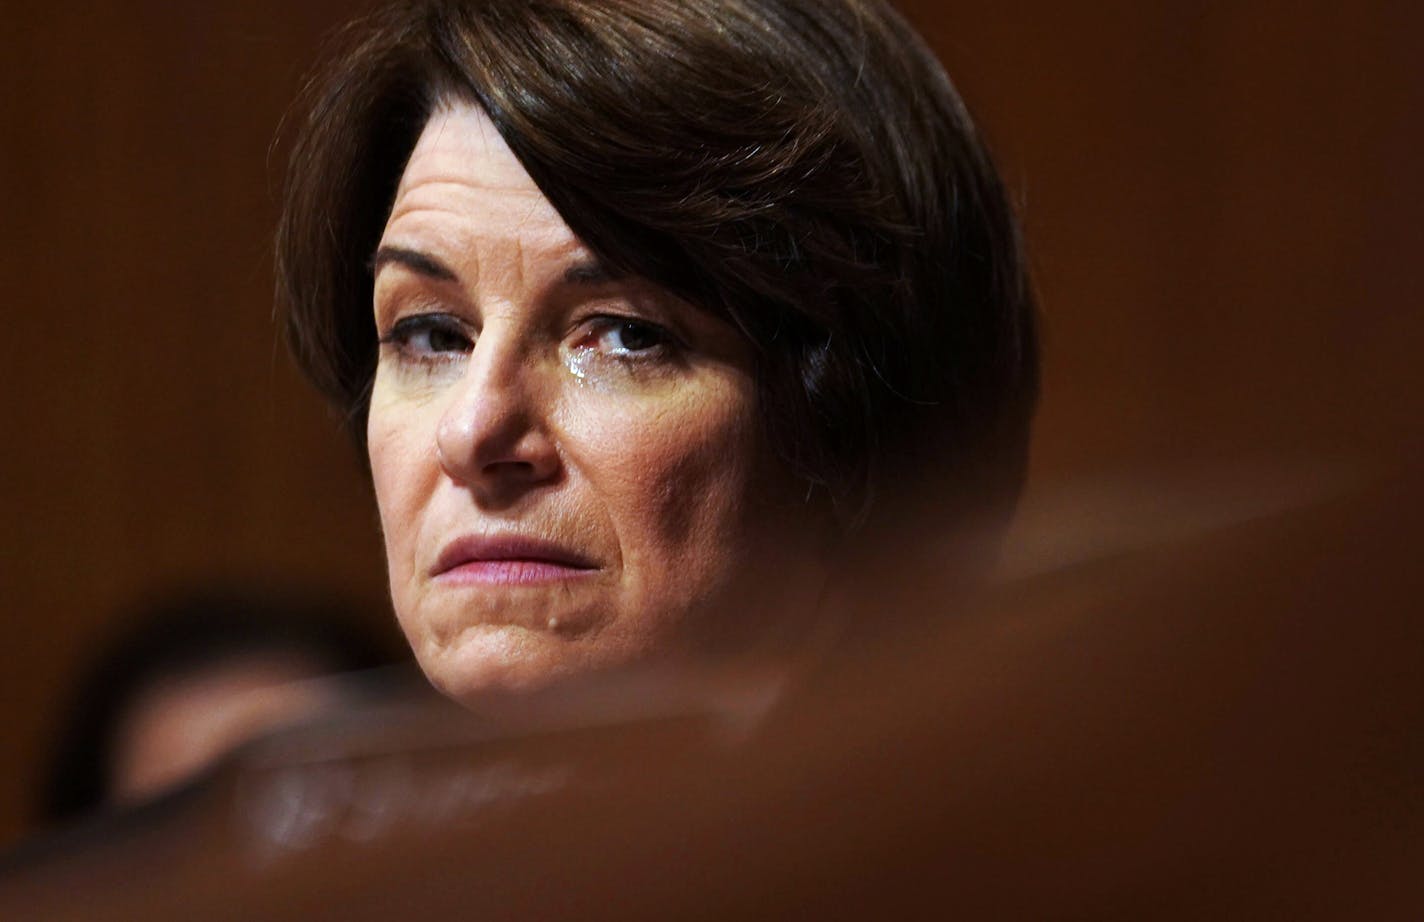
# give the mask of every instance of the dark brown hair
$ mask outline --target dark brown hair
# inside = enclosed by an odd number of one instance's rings
[[[949,79],[917,34],[882,0],[418,0],[391,5],[350,27],[308,89],[291,161],[278,246],[279,292],[295,354],[314,381],[344,412],[360,440],[377,352],[368,261],[378,242],[405,162],[433,107],[448,97],[479,103],[538,186],[582,241],[614,268],[643,277],[737,325],[757,349],[762,412],[771,441],[792,469],[858,517],[886,485],[921,486],[931,478],[968,478],[999,500],[1012,500],[1021,482],[1038,379],[1034,311],[1016,223],[997,173]]]

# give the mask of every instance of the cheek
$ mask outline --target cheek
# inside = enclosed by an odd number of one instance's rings
[[[751,491],[752,459],[756,446],[745,426],[733,424],[687,434],[695,438],[661,447],[655,458],[662,464],[648,468],[652,472],[644,498],[644,512],[660,546],[676,551],[680,548],[684,557],[712,558],[727,550],[726,543],[745,530],[744,522]]]
[[[367,428],[367,441],[373,483],[385,541],[393,591],[398,591],[403,583],[412,576],[413,559],[424,510],[438,473],[438,463],[433,450],[434,440],[433,431],[427,433],[430,414],[423,409],[383,400],[379,388],[374,392]]]
[[[603,425],[584,442],[589,448],[585,466],[619,535],[625,565],[640,584],[656,583],[673,576],[691,585],[694,576],[714,568],[740,544],[760,453],[753,401],[748,388],[730,388],[668,401],[644,412],[603,417]]]
[[[735,398],[675,405],[634,419],[607,419],[603,438],[588,443],[590,479],[616,531],[623,557],[621,613],[617,629],[606,633],[636,649],[700,654],[736,654],[774,644],[799,641],[814,617],[825,574],[822,522],[800,501],[801,489],[769,451],[752,396],[742,391]]]

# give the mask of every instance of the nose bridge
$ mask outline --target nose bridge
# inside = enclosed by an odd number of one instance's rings
[[[515,321],[492,317],[480,332],[470,354],[465,372],[441,417],[437,437],[440,457],[449,474],[457,480],[472,481],[494,470],[512,465],[530,470],[545,467],[542,424],[535,383],[529,370],[524,337]]]
[[[523,336],[513,318],[491,317],[478,334],[467,365],[466,372],[461,382],[462,396],[468,399],[480,399],[481,395],[499,397],[520,384],[521,366],[524,360]]]

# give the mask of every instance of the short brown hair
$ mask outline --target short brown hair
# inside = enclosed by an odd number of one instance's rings
[[[1021,483],[1038,380],[1034,309],[1015,218],[995,169],[961,101],[937,61],[911,28],[882,0],[414,0],[390,5],[347,29],[330,61],[309,84],[291,160],[278,245],[279,295],[295,355],[314,381],[343,411],[361,439],[377,351],[369,259],[379,240],[406,160],[433,107],[451,96],[480,104],[527,171],[576,234],[605,261],[734,322],[756,347],[762,413],[772,443],[794,471],[856,515],[868,510],[877,489],[970,471],[991,472],[992,490],[1011,500]]]

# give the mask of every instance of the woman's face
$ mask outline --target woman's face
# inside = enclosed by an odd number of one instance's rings
[[[756,644],[768,626],[793,631],[820,588],[820,528],[762,442],[749,345],[732,327],[637,278],[621,277],[600,264],[545,199],[478,106],[452,103],[432,116],[408,161],[375,259],[374,313],[381,344],[369,415],[368,440],[397,616],[429,678],[457,699],[485,690],[530,688],[562,676],[651,657],[693,655]]]

